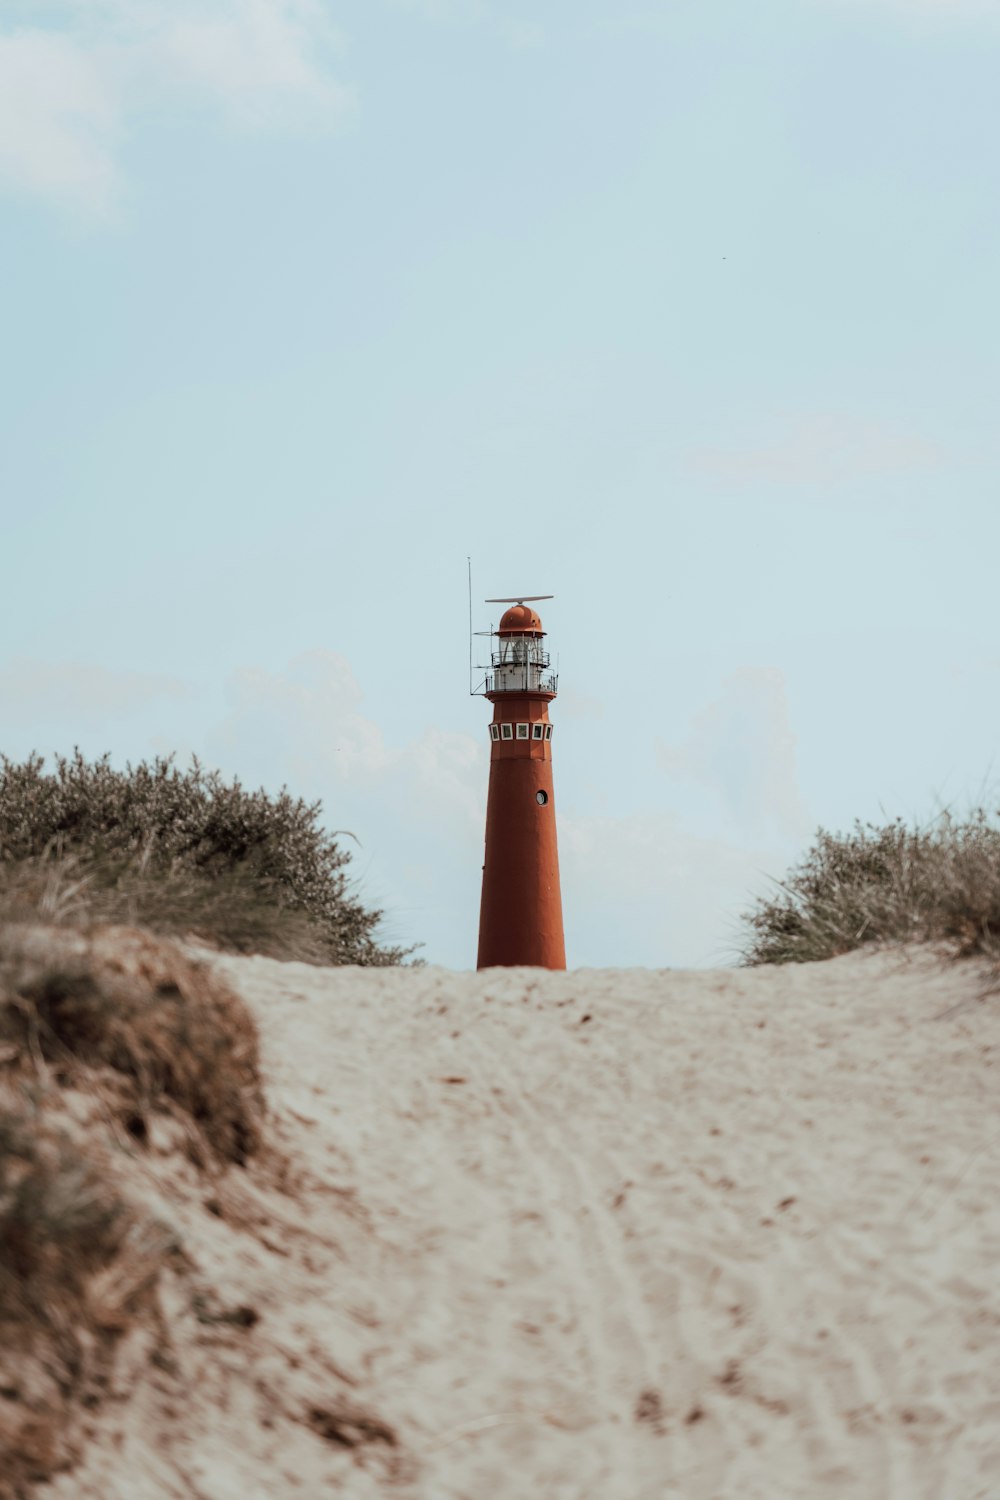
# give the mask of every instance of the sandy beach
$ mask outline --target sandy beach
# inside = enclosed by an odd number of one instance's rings
[[[1000,1122],[997,1108],[1000,1002],[981,999],[981,971],[913,952],[852,955],[823,964],[740,971],[325,970],[261,959],[214,960],[251,1005],[262,1030],[271,1150],[206,1187],[164,1127],[136,1178],[136,1189],[178,1231],[188,1270],[166,1278],[162,1299],[170,1355],[151,1361],[145,1333],[125,1339],[112,1398],[95,1416],[83,1463],[39,1492],[63,1500],[196,1500],[337,1495],[349,1500],[666,1500],[995,1500],[1000,1494]]]

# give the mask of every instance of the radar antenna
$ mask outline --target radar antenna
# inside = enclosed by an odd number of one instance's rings
[[[494,602],[523,604],[529,602],[538,602],[556,597],[553,595],[543,595],[541,596],[517,596],[505,598],[499,598],[487,599],[483,602],[493,603]]]

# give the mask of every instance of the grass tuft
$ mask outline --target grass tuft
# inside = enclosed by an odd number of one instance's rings
[[[117,1340],[152,1308],[161,1269],[174,1244],[172,1234],[127,1203],[106,1175],[24,1090],[5,1089],[0,1104],[0,1500],[23,1500],[35,1484],[72,1465],[80,1448],[77,1415],[81,1408],[96,1405],[107,1383]]]
[[[62,925],[0,924],[0,1500],[24,1500],[35,1484],[72,1465],[79,1453],[83,1415],[105,1397],[121,1336],[139,1328],[144,1338],[161,1337],[158,1291],[161,1270],[180,1245],[175,1233],[131,1201],[121,1188],[123,1149],[132,1157],[152,1139],[153,1116],[167,1114],[178,1123],[191,1160],[216,1178],[230,1164],[242,1165],[261,1147],[264,1106],[259,1077],[257,1028],[242,1000],[208,966],[196,963],[171,941],[129,928],[105,927],[83,932]],[[65,914],[64,898],[50,882],[34,910]]]
[[[53,1070],[58,1082],[71,1083],[92,1070],[110,1070],[118,1079],[118,1110],[134,1138],[146,1138],[150,1112],[172,1105],[184,1113],[219,1159],[243,1164],[260,1145],[263,1114],[257,1027],[244,1003],[217,974],[188,958],[175,944],[132,929],[109,927],[84,935],[52,929],[8,927],[0,951],[0,976],[5,984],[0,1006],[0,1039],[18,1051],[23,1061]]]
[[[909,826],[900,819],[882,826],[857,822],[850,834],[833,834],[821,829],[806,856],[778,885],[778,895],[759,900],[743,918],[746,934],[741,957],[747,965],[825,960],[868,944],[914,942],[942,943],[957,957],[984,956],[1000,967],[1000,822],[981,807],[962,821],[945,812],[927,826]]]
[[[18,764],[0,756],[0,911],[15,921],[23,910],[42,920],[76,924],[125,923],[164,933],[190,934],[227,949],[324,964],[388,965],[401,963],[413,951],[381,944],[375,935],[383,913],[363,907],[351,888],[348,852],[320,824],[320,803],[309,804],[283,790],[275,796],[228,782],[196,762],[181,772],[168,757],[116,771],[106,756],[88,763],[78,750],[72,758],[58,758],[51,773],[38,755]]]

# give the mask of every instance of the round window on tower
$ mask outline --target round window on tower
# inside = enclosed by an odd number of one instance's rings
[[[548,793],[543,789],[539,789],[536,793],[536,802],[541,806],[545,806],[548,801]]]

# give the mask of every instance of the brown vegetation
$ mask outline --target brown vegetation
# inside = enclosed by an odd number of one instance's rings
[[[79,1447],[82,1416],[100,1403],[111,1376],[116,1344],[139,1324],[156,1329],[158,1277],[169,1258],[180,1253],[175,1233],[128,1197],[122,1165],[148,1138],[153,1115],[170,1114],[181,1126],[191,1159],[204,1168],[244,1162],[260,1146],[263,1104],[259,1082],[256,1026],[243,1004],[225,984],[170,943],[130,929],[106,928],[84,935],[65,928],[7,925],[0,939],[0,1500],[20,1500],[36,1482],[71,1464]]]
[[[118,1339],[139,1319],[152,1313],[158,1274],[171,1246],[170,1231],[133,1208],[109,1181],[98,1158],[82,1150],[61,1125],[58,1110],[33,1101],[27,1093],[5,1089],[0,1109],[0,1497],[20,1499],[32,1484],[71,1464],[78,1450],[80,1412],[98,1405],[106,1388]]]
[[[242,1164],[259,1145],[262,1110],[256,1026],[244,1004],[217,975],[186,957],[176,945],[129,928],[99,928],[89,935],[28,927],[7,929],[1,970],[8,995],[0,1013],[0,1039],[50,1069],[57,1084],[73,1085],[86,1071],[111,1070],[120,1115],[133,1137],[144,1137],[150,1109],[177,1107],[193,1122],[209,1147],[220,1157]]]

